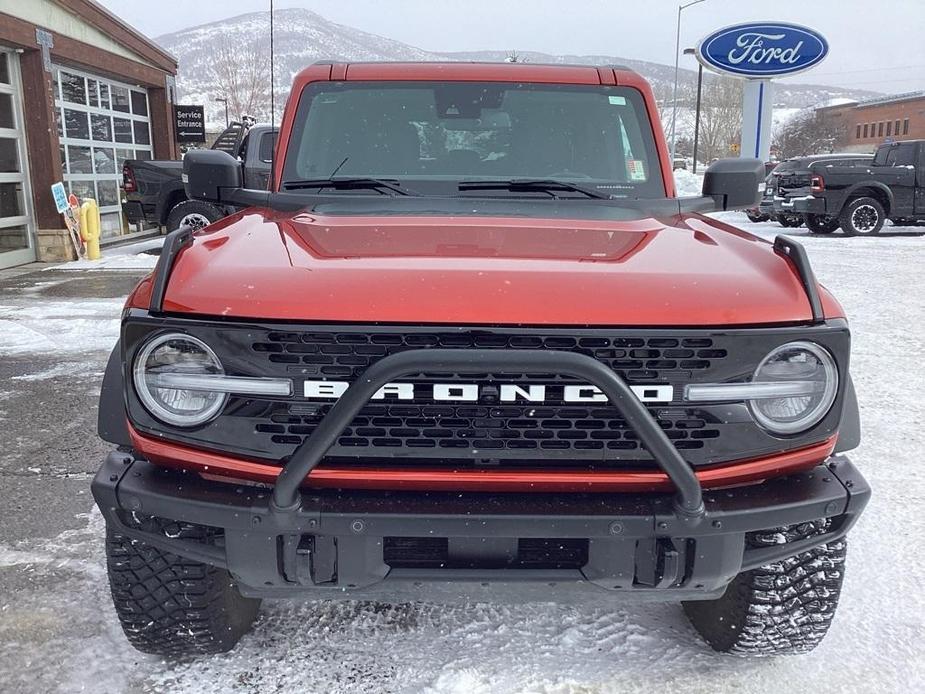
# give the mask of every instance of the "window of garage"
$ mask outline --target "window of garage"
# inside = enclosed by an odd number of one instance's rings
[[[60,154],[65,183],[70,192],[80,197],[94,197],[100,205],[103,238],[122,234],[124,226],[121,214],[119,187],[122,165],[126,159],[152,159],[152,151],[148,96],[145,89],[63,66],[55,66],[54,73]]]

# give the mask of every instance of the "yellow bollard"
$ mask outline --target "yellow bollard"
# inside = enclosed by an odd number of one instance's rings
[[[80,208],[80,225],[81,235],[86,245],[87,252],[86,256],[88,260],[99,260],[101,256],[100,249],[100,217],[99,208],[95,200],[91,199],[85,199]]]

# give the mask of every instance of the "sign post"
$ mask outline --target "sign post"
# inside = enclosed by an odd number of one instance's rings
[[[205,143],[204,107],[200,105],[174,105],[175,129],[176,141],[181,144],[188,143]]]
[[[768,162],[770,151],[773,99],[772,78],[792,75],[809,69],[823,60],[828,52],[828,43],[822,35],[806,27],[782,22],[755,22],[736,25],[717,30],[700,41],[696,51],[697,59],[707,68],[719,73],[744,78],[742,128],[740,156],[758,158]]]

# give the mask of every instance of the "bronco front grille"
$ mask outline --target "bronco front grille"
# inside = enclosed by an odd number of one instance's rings
[[[349,455],[365,453],[419,457],[534,458],[538,455],[581,460],[646,459],[642,444],[612,406],[600,405],[577,407],[561,399],[561,387],[542,403],[500,403],[496,385],[506,383],[581,384],[554,374],[484,374],[461,377],[451,373],[423,373],[401,381],[419,384],[460,381],[478,384],[480,395],[478,403],[447,403],[421,397],[412,401],[371,403],[364,408],[337,442],[342,454]],[[681,400],[681,386],[712,370],[729,356],[727,349],[710,337],[675,335],[643,336],[611,334],[577,335],[490,331],[417,331],[407,332],[272,331],[250,345],[256,356],[264,358],[271,371],[302,375],[307,379],[352,381],[379,358],[410,349],[470,348],[508,350],[567,350],[592,356],[620,374],[630,384],[674,385],[675,400]],[[254,434],[278,446],[296,447],[308,437],[334,404],[330,403],[277,403],[254,428]],[[720,437],[715,417],[705,410],[684,408],[665,403],[649,408],[669,438],[682,450],[702,449],[708,440]]]
[[[200,427],[187,430],[169,426],[152,418],[130,390],[130,417],[139,431],[210,450],[282,464],[308,438],[336,401],[306,395],[306,382],[336,381],[351,384],[370,366],[388,355],[418,349],[551,350],[581,353],[602,362],[632,386],[651,387],[660,396],[644,404],[689,464],[700,466],[780,451],[785,444],[756,425],[745,403],[687,403],[683,398],[686,384],[745,381],[771,349],[793,339],[814,339],[835,354],[847,353],[848,331],[796,326],[739,329],[542,327],[492,326],[479,327],[316,324],[266,324],[224,321],[187,321],[171,318],[169,327],[193,333],[213,348],[229,375],[283,377],[293,383],[292,396],[230,396],[220,416]],[[609,403],[578,402],[564,398],[565,387],[589,385],[557,374],[487,373],[478,374],[422,373],[397,379],[414,387],[413,399],[373,399],[357,415],[325,456],[325,466],[392,465],[463,469],[482,466],[621,469],[653,467],[654,462],[636,434]],[[126,327],[127,361],[152,331],[166,329],[163,321],[128,321]],[[433,385],[477,386],[474,400],[434,400]],[[499,397],[504,385],[516,385],[522,390],[547,385],[541,402]],[[792,447],[811,444],[833,430],[838,413],[823,428],[785,442]]]

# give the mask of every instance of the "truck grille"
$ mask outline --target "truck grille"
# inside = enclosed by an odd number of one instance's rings
[[[339,454],[349,455],[402,452],[418,457],[546,457],[552,454],[579,460],[647,458],[640,440],[615,408],[604,405],[577,406],[562,401],[560,388],[541,405],[534,403],[501,404],[497,399],[497,383],[578,385],[582,384],[555,374],[494,374],[466,375],[427,373],[400,380],[418,385],[458,380],[479,385],[480,402],[448,403],[421,397],[411,401],[372,403],[366,406],[338,440]],[[256,355],[262,356],[272,371],[300,374],[306,378],[352,381],[377,359],[409,349],[449,348],[569,350],[592,356],[614,370],[630,384],[686,384],[727,358],[727,350],[708,337],[662,336],[569,336],[468,331],[452,332],[414,332],[410,333],[310,332],[270,332],[250,346]],[[311,434],[334,403],[277,403],[253,429],[275,445],[295,448]],[[669,438],[682,450],[702,449],[707,441],[721,436],[715,417],[705,410],[684,408],[665,403],[649,408]],[[681,387],[674,387],[675,399],[681,399]]]

